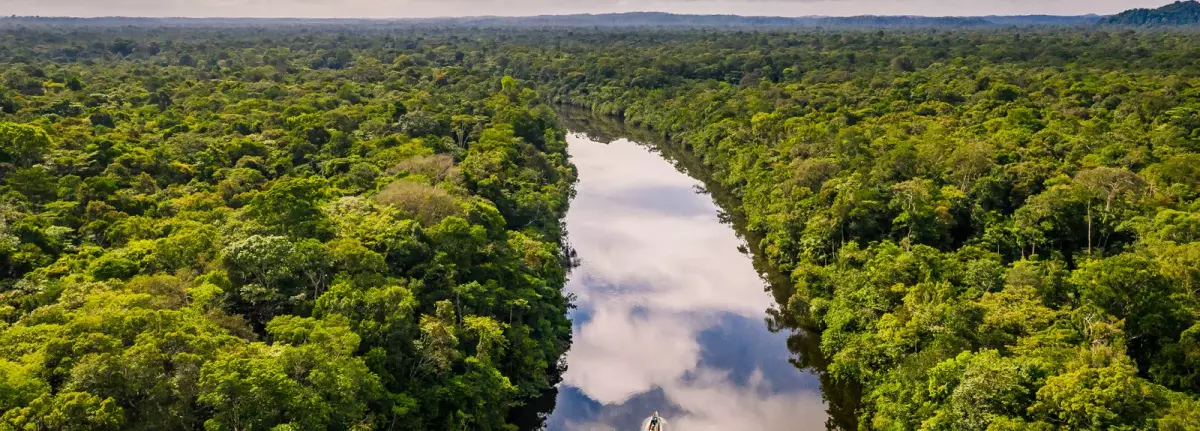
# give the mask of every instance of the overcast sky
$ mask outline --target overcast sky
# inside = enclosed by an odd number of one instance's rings
[[[1157,7],[1174,0],[652,0],[648,1],[626,0],[0,0],[0,15],[85,16],[153,16],[220,17],[361,17],[376,18],[495,15],[516,16],[522,15],[654,11],[682,13],[793,16],[816,15],[906,15],[951,16],[1005,14],[1045,14],[1072,15],[1092,13],[1109,14],[1136,7]]]

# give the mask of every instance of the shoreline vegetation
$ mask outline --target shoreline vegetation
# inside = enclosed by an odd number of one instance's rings
[[[1196,176],[1198,76],[1192,33],[1045,32],[1022,32],[821,33],[742,35],[641,35],[599,43],[584,41],[530,53],[568,59],[535,73],[555,102],[581,106],[658,132],[700,158],[723,188],[737,196],[767,260],[790,276],[796,289],[785,308],[794,317],[817,325],[831,376],[864,386],[858,426],[873,429],[1191,429],[1198,426],[1196,358],[1198,244],[1191,228],[1200,179]]]
[[[618,139],[628,139],[646,147],[674,165],[678,171],[698,180],[720,209],[722,222],[731,226],[738,236],[746,242],[747,249],[742,251],[750,255],[755,269],[763,279],[776,304],[787,304],[796,291],[787,275],[781,273],[765,259],[759,245],[762,239],[757,232],[749,229],[738,198],[724,189],[713,177],[712,173],[703,162],[677,142],[669,141],[660,133],[626,124],[617,117],[594,114],[589,110],[560,105],[556,110],[561,121],[568,130],[585,133],[589,138],[598,142],[608,143]],[[803,316],[798,316],[777,305],[765,311],[767,327],[773,332],[784,332],[788,334],[787,346],[793,357],[789,360],[798,368],[811,371],[820,379],[822,396],[827,405],[827,428],[844,430],[857,429],[857,413],[862,390],[855,381],[837,380],[828,372],[828,362],[820,348],[820,327]]]

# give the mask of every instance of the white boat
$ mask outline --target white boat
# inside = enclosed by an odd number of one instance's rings
[[[664,418],[659,415],[659,425],[657,429],[652,431],[670,431],[671,429],[668,421]],[[640,431],[651,431],[650,424],[652,417],[647,417],[642,423]]]

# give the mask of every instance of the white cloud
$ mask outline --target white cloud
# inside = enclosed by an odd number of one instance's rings
[[[717,208],[708,196],[695,194],[696,182],[641,146],[622,140],[605,145],[571,135],[569,150],[581,176],[577,194],[566,220],[570,238],[582,261],[566,289],[576,295],[580,311],[588,315],[576,329],[563,382],[605,406],[643,409],[642,401],[630,400],[659,389],[677,415],[669,418],[671,430],[784,429],[820,429],[825,419],[823,399],[814,388],[794,388],[778,391],[755,368],[748,379],[733,379],[728,371],[703,364],[703,351],[728,347],[723,345],[700,345],[700,333],[721,323],[723,316],[735,315],[750,321],[761,320],[772,300],[747,256],[738,251],[741,240],[717,218]],[[612,429],[604,421],[620,419],[609,417],[594,423],[567,422],[568,430]]]
[[[610,305],[599,305],[595,314],[574,336],[571,349],[567,356],[568,370],[564,377],[564,383],[578,388],[590,398],[603,404],[620,404],[633,395],[671,384],[683,377],[685,373],[699,365],[700,348],[695,335],[703,328],[699,324],[684,317],[666,312],[654,312],[642,317],[630,316],[630,308]]]
[[[708,197],[693,192],[696,181],[675,171],[668,163],[641,147],[624,140],[605,145],[572,135],[569,149],[581,179],[566,221],[570,239],[583,262],[574,272],[566,290],[577,295],[577,303],[592,315],[575,336],[568,357],[569,370],[564,379],[567,384],[578,387],[590,397],[603,403],[618,403],[633,395],[677,380],[698,364],[700,351],[696,335],[715,321],[721,312],[756,318],[772,303],[749,260],[736,250],[741,241],[728,226],[721,225],[716,216],[717,208]],[[654,204],[643,199],[629,199],[647,190],[659,190],[676,196],[683,195],[707,210],[671,216],[646,207]]]
[[[571,240],[584,263],[572,276],[573,280],[568,289],[579,295],[582,301],[608,301],[647,306],[656,311],[707,310],[731,312],[745,316],[761,316],[772,300],[763,290],[763,283],[748,259],[736,249],[743,243],[728,226],[722,225],[717,217],[717,208],[707,196],[693,195],[694,205],[705,207],[708,211],[665,216],[656,208],[648,209],[643,201],[630,202],[629,196],[639,194],[641,190],[664,190],[690,194],[698,182],[682,174],[660,175],[664,169],[672,169],[667,163],[645,149],[625,141],[604,145],[571,136],[571,153],[582,178],[592,178],[579,183],[576,196],[566,220]],[[593,284],[650,287],[653,291],[600,292],[604,297],[594,298],[595,289],[578,289],[581,279]]]
[[[728,378],[719,372],[711,370],[700,370],[695,381],[683,382],[664,389],[669,399],[687,411],[683,416],[669,418],[674,429],[693,431],[715,431],[741,429],[777,430],[786,429],[823,429],[826,417],[825,406],[819,392],[805,391],[772,395],[762,389],[763,381],[752,379],[747,387],[730,386]]]

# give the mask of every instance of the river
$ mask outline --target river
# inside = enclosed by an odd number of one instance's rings
[[[821,391],[822,379],[795,353],[796,330],[770,330],[768,310],[777,308],[765,277],[756,267],[746,243],[701,181],[688,175],[683,161],[671,159],[660,149],[567,120],[569,154],[578,171],[577,192],[566,218],[569,241],[579,260],[565,291],[574,296],[573,341],[552,414],[545,423],[550,430],[634,430],[656,409],[671,422],[670,430],[713,430],[826,429],[827,407]]]

